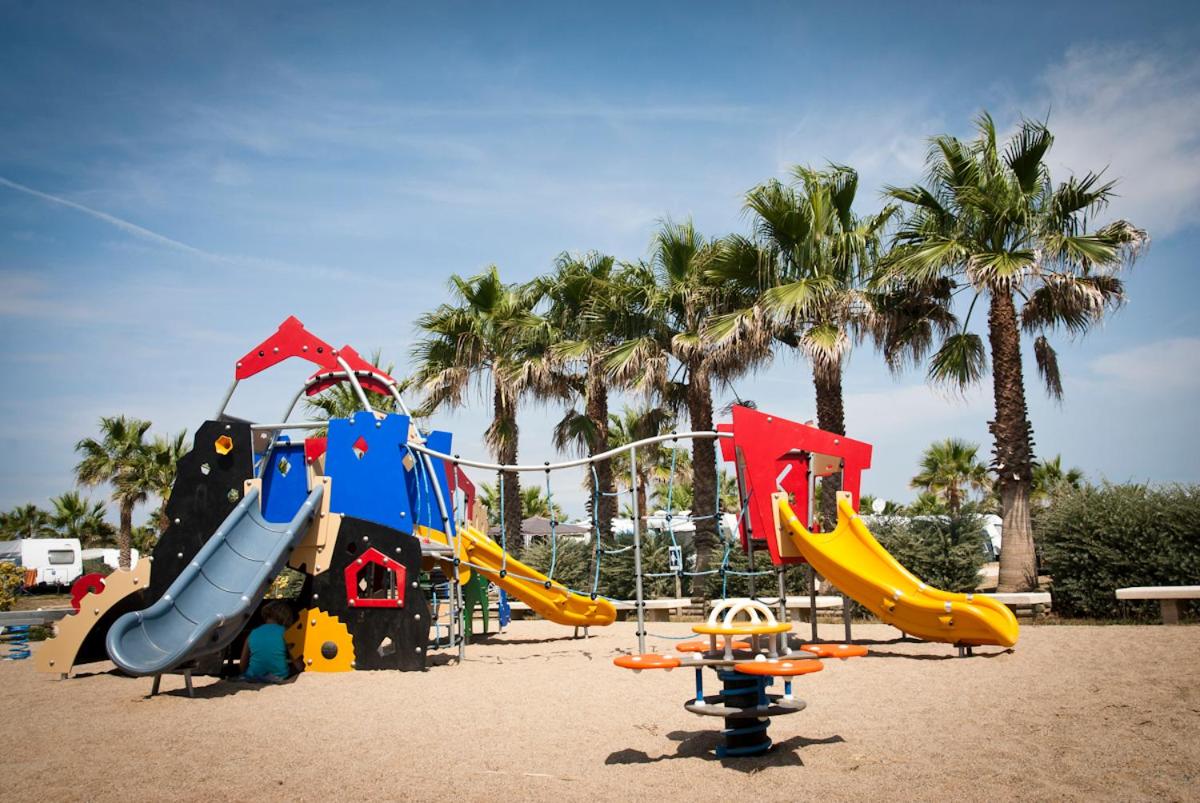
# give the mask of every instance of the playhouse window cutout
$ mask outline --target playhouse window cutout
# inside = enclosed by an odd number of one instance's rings
[[[281,457],[277,465],[277,468],[281,476],[286,477],[290,470],[291,465],[285,457]]]
[[[404,608],[406,573],[404,565],[373,548],[368,548],[346,568],[344,577],[348,602],[352,607]]]
[[[360,436],[353,444],[352,449],[357,459],[361,460],[369,450],[369,446],[364,437]]]

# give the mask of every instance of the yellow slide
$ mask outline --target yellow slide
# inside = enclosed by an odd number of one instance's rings
[[[616,611],[611,602],[602,598],[593,599],[570,591],[560,583],[550,582],[547,589],[547,578],[536,570],[505,554],[502,547],[485,534],[469,525],[459,527],[459,557],[497,586],[526,604],[541,617],[559,624],[574,626],[602,626],[611,624],[616,619]],[[448,539],[442,532],[422,527],[418,535],[446,544]],[[460,581],[465,582],[470,573],[460,572]],[[499,576],[503,566],[506,573],[504,577]]]
[[[949,593],[928,586],[903,567],[875,539],[852,507],[849,494],[838,493],[838,526],[829,533],[810,533],[797,517],[785,497],[779,498],[778,506],[781,522],[804,557],[815,569],[843,592],[867,608],[884,622],[921,639],[967,646],[982,645],[1014,646],[1018,638],[1018,625],[1012,610],[985,595]]]

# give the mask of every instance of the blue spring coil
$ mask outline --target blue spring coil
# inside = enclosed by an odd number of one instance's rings
[[[8,646],[8,653],[6,657],[9,660],[22,660],[30,658],[31,654],[29,643],[30,626],[25,625],[16,625],[5,628],[4,639]]]

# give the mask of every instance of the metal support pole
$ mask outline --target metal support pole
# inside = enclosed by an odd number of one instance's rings
[[[281,431],[275,430],[271,432],[269,445],[265,452],[258,470],[257,476],[262,477],[271,458],[277,440]],[[297,392],[292,399],[280,422],[286,423],[305,391],[305,387],[301,387]]]
[[[227,390],[216,413],[215,420],[219,420],[223,416],[229,402],[235,390],[238,385],[239,381],[235,378]]]
[[[756,568],[754,544],[753,539],[747,538],[747,547],[749,567],[748,578],[748,596],[752,599],[756,599],[756,578],[755,576]]]
[[[339,355],[336,359],[346,373],[347,377],[364,408],[368,412],[375,413],[356,374],[345,359]]]
[[[635,571],[637,631],[639,654],[645,654],[645,626],[644,599],[640,526],[640,512],[638,506],[638,481],[636,457],[636,446],[629,449],[631,478],[634,548],[634,567]]]
[[[782,564],[777,567],[778,603],[778,621],[785,624],[788,620],[786,600],[786,586],[785,579],[786,565]],[[778,649],[780,654],[786,654],[787,642],[787,633],[778,634],[779,645]]]
[[[851,623],[851,610],[852,600],[843,593],[843,615],[845,634],[845,642],[849,644],[852,640]]]
[[[818,640],[817,609],[816,591],[817,587],[815,571],[810,563],[808,566],[808,573],[810,604],[811,638],[814,642]]]

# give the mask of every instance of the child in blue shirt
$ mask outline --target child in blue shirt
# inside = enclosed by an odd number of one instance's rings
[[[268,683],[280,683],[287,679],[290,673],[287,647],[284,638],[285,631],[294,619],[290,606],[281,600],[275,600],[264,606],[262,613],[263,623],[250,632],[243,647],[240,665],[242,670],[241,681]]]

